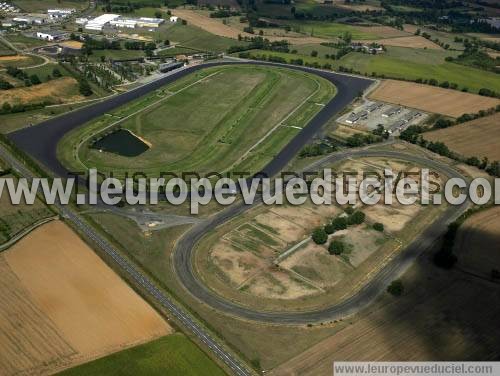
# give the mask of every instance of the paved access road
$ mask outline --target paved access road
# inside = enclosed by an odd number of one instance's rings
[[[162,87],[191,73],[207,67],[240,64],[260,65],[281,67],[313,73],[326,79],[334,84],[337,88],[337,95],[328,103],[321,110],[262,171],[273,175],[281,170],[320,129],[333,115],[340,111],[356,97],[372,84],[372,80],[320,70],[305,67],[263,62],[214,62],[191,66],[172,72],[157,80],[127,92],[109,98],[102,101],[48,120],[34,126],[25,128],[7,135],[15,144],[41,164],[58,176],[64,177],[68,175],[68,171],[60,162],[57,157],[57,145],[65,134],[102,115],[127,103]]]
[[[302,324],[337,320],[355,314],[373,302],[375,298],[385,291],[388,285],[403,274],[411,265],[421,253],[430,248],[434,241],[446,231],[448,225],[467,209],[468,203],[458,206],[452,206],[408,246],[394,257],[380,272],[355,294],[346,300],[331,306],[312,311],[288,312],[263,312],[236,304],[217,294],[199,281],[193,269],[192,261],[197,242],[205,235],[217,227],[259,204],[257,201],[254,205],[236,204],[226,209],[203,222],[192,227],[177,243],[174,253],[174,266],[176,274],[185,288],[200,301],[217,310],[228,314],[246,319],[277,324]],[[330,155],[308,167],[306,171],[317,171],[334,163],[348,158],[381,157],[410,161],[430,168],[445,176],[465,179],[462,175],[446,164],[420,156],[412,155],[397,151],[372,150],[368,149],[349,150]]]

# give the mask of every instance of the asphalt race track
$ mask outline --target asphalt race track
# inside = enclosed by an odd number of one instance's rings
[[[177,243],[174,253],[174,267],[178,278],[185,288],[200,301],[219,311],[246,319],[277,324],[303,324],[338,320],[356,313],[370,304],[378,296],[385,291],[390,282],[399,277],[406,271],[420,254],[431,247],[433,243],[446,231],[448,224],[454,220],[467,209],[468,202],[458,206],[452,206],[439,218],[412,242],[407,248],[402,251],[357,293],[344,301],[331,306],[312,311],[288,312],[262,312],[238,305],[220,296],[199,281],[193,269],[192,261],[197,242],[207,233],[256,205],[235,204],[191,228]],[[441,162],[397,151],[382,151],[363,149],[361,150],[348,150],[331,155],[308,167],[307,171],[315,171],[339,161],[349,158],[376,157],[386,157],[414,162],[433,169],[439,173],[454,178],[466,179],[455,170]]]
[[[271,176],[280,171],[321,128],[330,118],[345,107],[356,97],[370,86],[373,82],[372,80],[310,68],[276,63],[258,62],[248,61],[250,62],[213,62],[188,67],[170,74],[160,79],[119,95],[48,120],[34,126],[25,128],[7,135],[16,145],[44,167],[49,169],[56,176],[64,177],[68,176],[68,171],[60,162],[57,157],[57,145],[64,135],[74,129],[106,113],[191,73],[207,67],[240,64],[263,65],[268,66],[283,67],[315,74],[326,79],[334,84],[337,88],[337,94],[322,109],[262,171]]]

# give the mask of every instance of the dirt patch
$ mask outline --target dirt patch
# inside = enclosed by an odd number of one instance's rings
[[[422,110],[427,112],[443,114],[452,117],[458,117],[465,113],[475,113],[481,110],[487,110],[500,104],[500,99],[486,97],[473,94],[415,83],[392,80],[385,80],[369,95],[372,99],[401,105]]]
[[[58,334],[77,353],[72,357],[71,362],[77,362],[105,355],[109,353],[171,333],[172,329],[149,305],[117,276],[71,229],[61,222],[55,221],[39,228],[4,253],[5,260],[20,282],[32,297],[32,301],[55,327]],[[26,342],[27,347],[34,345]]]
[[[427,39],[420,36],[404,36],[406,37],[401,37],[382,39],[373,41],[373,42],[384,45],[389,46],[402,47],[413,48],[417,48],[424,49],[422,48],[441,50],[442,48],[438,45]]]
[[[54,79],[48,82],[29,87],[23,87],[0,91],[0,102],[2,103],[7,102],[11,104],[28,103],[37,103],[45,101],[64,103],[76,101],[83,99],[81,95],[77,94],[78,83],[73,77],[63,77],[62,78]]]
[[[500,112],[493,115],[478,119],[455,126],[427,133],[425,133],[425,139],[431,141],[442,141],[452,150],[464,156],[475,156],[479,158],[488,157],[491,161],[496,160],[500,160],[500,150],[498,146],[500,142]]]

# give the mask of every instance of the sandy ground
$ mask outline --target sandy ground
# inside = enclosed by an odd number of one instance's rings
[[[500,142],[500,112],[496,114],[451,127],[430,132],[425,134],[425,139],[432,141],[442,141],[452,150],[465,156],[475,156],[480,159],[486,156],[491,161],[500,160],[500,149],[498,146]]]
[[[186,20],[190,24],[197,26],[213,34],[224,37],[234,39],[238,39],[238,35],[249,37],[255,37],[256,35],[243,32],[241,30],[232,27],[228,25],[224,25],[220,19],[208,17],[193,10],[176,8],[178,9],[171,10],[174,15]],[[288,39],[291,44],[311,44],[325,42],[326,40],[314,37],[306,36],[294,38],[290,37],[286,38],[282,37],[265,36],[271,41]]]
[[[48,82],[29,87],[22,87],[0,91],[0,103],[7,102],[12,104],[17,103],[21,103],[40,102],[44,100],[56,99],[61,103],[71,102],[79,100],[83,98],[81,95],[64,95],[73,90],[78,84],[75,78],[69,77],[61,77],[63,78],[54,79]]]
[[[74,49],[81,49],[83,45],[83,43],[81,42],[69,40],[67,41],[66,41],[59,43],[61,46],[68,47]]]
[[[489,109],[500,104],[500,99],[486,97],[473,94],[415,83],[392,80],[384,80],[370,95],[371,99],[402,105],[413,108],[419,109],[427,112],[443,114],[452,117],[458,117],[465,113],[475,113],[481,110]]]
[[[61,222],[55,221],[37,229],[10,249],[4,253],[5,260],[22,285],[32,297],[32,302],[55,327],[59,336],[77,353],[72,358],[73,363],[97,357],[171,333],[172,329],[153,308],[152,308],[110,269],[71,229]]]
[[[0,61],[9,62],[15,61],[24,60],[28,59],[28,56],[22,55],[9,55],[7,56],[0,56]]]
[[[373,41],[373,42],[384,45],[389,46],[401,47],[416,48],[421,48],[434,49],[441,50],[442,48],[438,45],[427,39],[420,36],[405,36],[403,37],[399,37],[383,39]]]
[[[480,212],[472,216],[461,226],[457,236],[455,249],[459,257],[459,266],[471,272],[484,276],[488,279],[491,275],[492,268],[500,271],[500,249],[498,245],[500,241],[500,207],[493,207],[493,208]]]

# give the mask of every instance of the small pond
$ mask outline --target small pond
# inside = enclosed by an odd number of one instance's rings
[[[143,153],[149,149],[148,145],[129,131],[124,129],[120,129],[105,136],[101,139],[97,141],[91,146],[92,148],[120,155],[126,157],[135,157]]]

